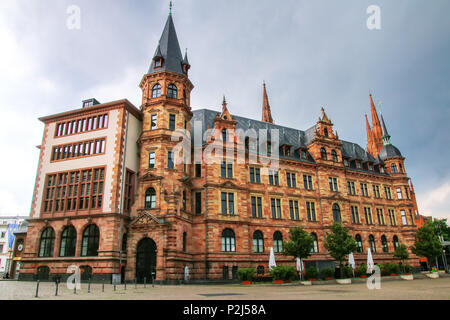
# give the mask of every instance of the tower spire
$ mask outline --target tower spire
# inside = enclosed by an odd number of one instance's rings
[[[273,125],[273,120],[270,107],[267,93],[266,86],[265,82],[263,82],[263,102],[262,121],[265,122],[272,123]]]
[[[367,141],[367,152],[373,156],[376,157],[377,155],[377,150],[376,148],[372,130],[369,123],[368,118],[366,113],[365,117],[366,123]]]
[[[391,136],[389,134],[386,127],[383,116],[381,113],[382,130],[382,135],[383,143],[384,145],[388,145],[391,144],[390,139]]]

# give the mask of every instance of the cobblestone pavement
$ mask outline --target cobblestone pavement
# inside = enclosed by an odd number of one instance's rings
[[[179,300],[234,300],[245,299],[251,300],[255,299],[268,300],[306,300],[353,299],[376,300],[417,299],[450,299],[450,277],[437,279],[417,279],[413,281],[382,281],[380,290],[369,290],[364,283],[360,283],[349,285],[339,285],[335,284],[306,286],[296,285],[283,285],[257,284],[249,286],[237,285],[190,285],[170,286],[154,285],[156,287],[140,285],[136,288],[129,284],[126,289],[121,285],[114,290],[112,285],[106,285],[103,293],[101,284],[92,284],[90,294],[86,284],[82,284],[81,290],[74,294],[73,290],[69,290],[65,283],[59,286],[59,293],[55,298],[55,283],[40,283],[39,290],[39,297],[35,299],[36,282],[0,281],[0,299],[5,300],[15,299],[19,300],[78,299],[120,300],[124,299],[133,300],[164,300],[168,299]]]

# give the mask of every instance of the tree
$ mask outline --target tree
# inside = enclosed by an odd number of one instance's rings
[[[442,250],[443,248],[441,243],[434,223],[430,221],[427,221],[424,226],[418,229],[415,236],[415,242],[413,247],[411,247],[413,253],[417,255],[422,257],[426,257],[429,263],[433,265],[435,262],[436,257],[442,254]]]
[[[434,219],[433,224],[434,227],[438,235],[443,237],[445,241],[450,241],[450,227],[448,224],[447,219]]]
[[[308,232],[304,231],[302,227],[294,227],[296,228],[291,228],[289,232],[289,236],[290,240],[286,242],[283,242],[283,255],[290,256],[297,258],[304,259],[310,256],[314,245],[314,240],[312,236]]]
[[[402,268],[403,269],[402,271],[404,272],[404,265],[403,261],[407,259],[409,259],[409,253],[407,249],[407,246],[403,244],[399,244],[395,250],[393,254],[393,256],[401,260]]]
[[[341,223],[335,222],[331,227],[331,233],[327,233],[325,244],[325,247],[333,258],[337,261],[339,261],[340,269],[340,275],[342,279],[343,273],[343,262],[348,254],[357,250],[357,246],[356,242],[353,238],[348,232],[348,229],[344,227]]]

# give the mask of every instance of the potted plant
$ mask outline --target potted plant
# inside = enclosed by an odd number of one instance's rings
[[[347,265],[342,267],[341,274],[342,274],[341,279],[336,279],[336,282],[340,284],[351,284],[351,279],[353,275],[353,270],[351,266],[350,266]]]
[[[399,272],[399,265],[395,263],[387,263],[384,265],[386,273],[390,275],[391,276],[397,276]]]
[[[318,269],[316,267],[312,266],[308,268],[307,268],[305,272],[305,277],[307,280],[312,282],[317,280],[319,273]]]
[[[332,278],[334,274],[334,270],[331,268],[324,268],[320,270],[320,272],[322,279],[327,280],[332,280]]]
[[[367,278],[367,265],[365,264],[361,264],[361,265],[357,267],[357,272],[361,278]]]
[[[295,279],[296,273],[295,268],[291,266],[285,266],[279,265],[281,266],[273,267],[269,273],[269,275],[273,277],[273,282],[274,284],[278,284],[287,283],[294,279]]]
[[[335,222],[331,227],[331,233],[327,233],[325,244],[325,247],[333,258],[338,261],[340,265],[340,277],[342,281],[336,281],[339,283],[346,284],[351,283],[351,279],[353,272],[352,268],[349,267],[350,271],[350,275],[348,278],[344,278],[344,272],[343,261],[345,261],[348,254],[357,250],[357,246],[356,242],[345,227],[341,223]]]
[[[412,273],[411,274],[412,268],[412,266],[407,264],[403,266],[404,273],[400,275],[401,278],[405,280],[412,280],[414,279]]]
[[[238,269],[238,276],[240,280],[241,280],[243,285],[250,285],[252,282],[252,280],[256,272],[256,269],[254,268],[242,268]]]

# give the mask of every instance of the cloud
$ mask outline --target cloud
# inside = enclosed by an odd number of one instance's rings
[[[450,183],[446,182],[438,187],[423,194],[418,194],[417,197],[419,209],[420,213],[426,216],[432,216],[438,218],[446,218],[450,220]]]

